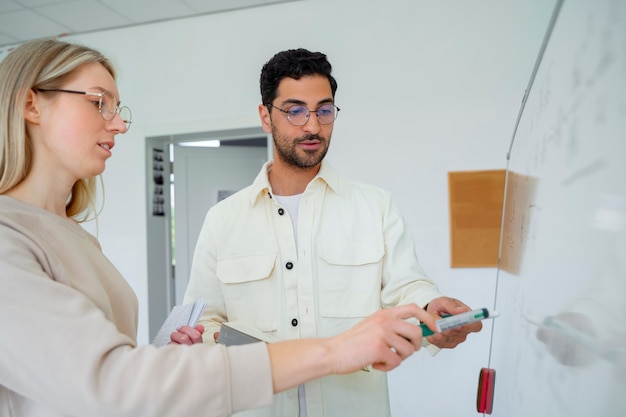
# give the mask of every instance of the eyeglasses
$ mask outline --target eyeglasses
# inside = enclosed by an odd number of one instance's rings
[[[320,124],[325,125],[333,123],[341,109],[333,104],[324,104],[314,111],[310,111],[306,106],[300,105],[294,105],[285,110],[268,103],[266,106],[274,108],[286,114],[287,119],[293,126],[302,126],[306,124],[310,117],[310,113],[316,113],[317,120]]]
[[[102,118],[106,121],[110,121],[114,118],[115,114],[119,114],[126,127],[127,132],[132,122],[132,111],[126,106],[119,107],[116,103],[115,97],[112,93],[107,91],[99,92],[94,92],[60,89],[37,89],[37,91],[46,92],[60,92],[94,96],[98,97],[97,106]]]

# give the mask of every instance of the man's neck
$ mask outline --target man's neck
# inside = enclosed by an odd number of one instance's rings
[[[288,196],[302,194],[311,180],[316,176],[320,169],[322,163],[310,168],[299,168],[288,165],[275,159],[269,172],[268,177],[274,194],[282,196]]]

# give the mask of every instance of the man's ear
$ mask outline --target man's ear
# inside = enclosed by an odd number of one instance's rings
[[[39,97],[34,90],[30,89],[28,94],[24,111],[24,116],[27,121],[38,125],[40,118],[40,111],[39,107],[40,103]]]
[[[262,104],[258,105],[258,110],[263,130],[267,133],[272,133],[271,126],[271,119],[268,107]]]

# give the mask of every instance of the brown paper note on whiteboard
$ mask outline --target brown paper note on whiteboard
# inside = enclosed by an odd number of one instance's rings
[[[451,251],[451,267],[496,267],[498,262],[498,256],[506,170],[495,170],[448,172],[449,188]]]

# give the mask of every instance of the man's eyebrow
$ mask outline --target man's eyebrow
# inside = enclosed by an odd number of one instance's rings
[[[281,102],[282,106],[291,104],[292,105],[301,105],[306,106],[306,102],[303,101],[298,99],[287,99]],[[318,101],[317,104],[320,105],[329,103],[333,103],[335,101],[331,98],[325,98],[323,99]]]

